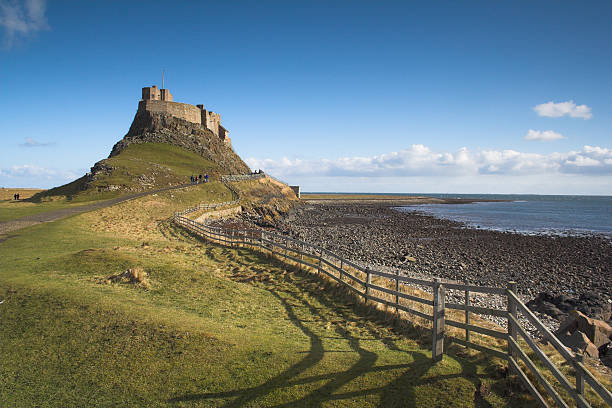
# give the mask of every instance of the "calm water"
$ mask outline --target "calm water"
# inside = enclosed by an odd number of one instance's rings
[[[507,202],[489,202],[466,204],[447,205],[441,204],[430,204],[399,207],[401,211],[419,211],[438,217],[462,222],[470,226],[488,229],[534,234],[587,235],[593,234],[604,235],[612,238],[612,196],[518,195],[437,194],[422,194],[426,196],[445,198],[462,198],[511,200]]]

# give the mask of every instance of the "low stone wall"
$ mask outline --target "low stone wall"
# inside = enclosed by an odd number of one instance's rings
[[[240,181],[253,180],[262,178],[266,176],[266,175],[262,173],[260,174],[255,174],[241,175],[243,174],[235,175],[223,175],[222,177],[222,181],[225,182],[233,182]]]

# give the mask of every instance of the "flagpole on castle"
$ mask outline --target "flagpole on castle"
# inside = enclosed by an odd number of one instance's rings
[[[165,89],[164,86],[164,75],[165,71],[163,68],[162,73],[162,87],[160,88]]]

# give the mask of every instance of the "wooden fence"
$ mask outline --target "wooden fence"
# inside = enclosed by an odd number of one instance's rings
[[[335,254],[324,248],[280,234],[258,229],[234,229],[209,226],[184,217],[185,212],[175,214],[174,220],[177,224],[206,239],[227,246],[244,246],[263,251],[323,274],[361,296],[365,302],[376,302],[399,313],[403,312],[423,320],[432,330],[432,357],[435,362],[442,359],[446,342],[453,342],[468,348],[477,350],[507,361],[511,372],[515,373],[533,396],[544,407],[550,406],[551,402],[561,407],[592,407],[587,398],[612,406],[612,394],[590,372],[585,366],[581,355],[575,355],[560,342],[525,305],[516,295],[516,283],[510,282],[506,288],[470,285],[436,278],[430,280],[410,277],[394,273],[383,272],[364,267]],[[573,368],[574,373],[572,380],[568,379],[524,327],[524,321],[529,321],[546,341],[554,347],[563,359],[561,365],[568,365]],[[479,293],[499,296],[506,300],[506,310],[470,305],[470,294]],[[495,316],[507,319],[507,329],[503,331],[481,326],[471,319],[473,314]],[[445,302],[447,290],[460,291],[464,294],[462,303]],[[478,336],[493,337],[505,345],[501,348],[490,347],[491,342],[474,341],[474,333]],[[454,332],[463,336],[453,335],[445,326],[455,327]],[[205,208],[213,208],[231,204],[227,202]],[[537,364],[529,357],[528,353],[540,360]],[[551,384],[550,378],[557,379],[556,387]],[[585,388],[585,383],[592,387],[589,393]],[[454,321],[451,316],[463,318]],[[414,290],[414,286],[425,290]],[[432,291],[430,296],[424,291]],[[546,370],[553,375],[545,375]]]

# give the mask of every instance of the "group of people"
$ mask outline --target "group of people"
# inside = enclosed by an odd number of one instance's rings
[[[19,193],[15,193],[14,196],[14,200],[19,200],[20,195]]]
[[[202,182],[202,179],[204,179],[204,182],[207,183],[209,178],[208,174],[205,174],[203,178],[202,174],[199,174],[199,176],[196,176],[192,175],[190,179],[192,184],[198,184]]]

